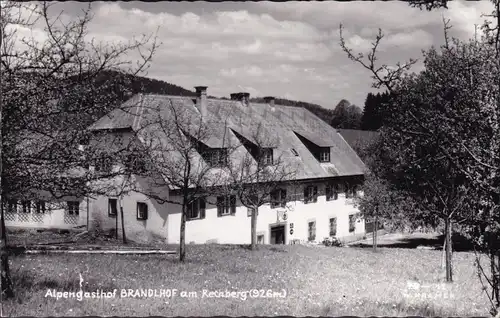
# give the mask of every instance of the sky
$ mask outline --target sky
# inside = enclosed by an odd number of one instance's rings
[[[492,12],[492,4],[488,1],[450,1],[448,10],[442,9],[429,12],[410,7],[407,3],[395,1],[381,2],[305,2],[296,1],[286,2],[92,2],[94,17],[89,26],[89,35],[99,41],[127,41],[133,37],[157,32],[160,45],[145,76],[162,80],[193,90],[193,86],[208,86],[208,95],[223,97],[235,92],[249,92],[253,97],[272,96],[315,103],[327,108],[334,108],[342,98],[362,107],[367,93],[376,91],[371,85],[370,73],[361,66],[349,60],[339,45],[339,25],[343,23],[346,42],[355,52],[367,53],[379,27],[385,35],[380,45],[379,62],[391,65],[413,58],[422,58],[422,50],[443,44],[443,17],[451,20],[451,35],[463,39],[470,38],[474,33],[474,24],[481,24],[484,19],[480,14]],[[86,4],[75,2],[63,2],[51,9],[57,11],[62,9],[67,17],[75,17]],[[414,70],[421,70],[421,63]]]

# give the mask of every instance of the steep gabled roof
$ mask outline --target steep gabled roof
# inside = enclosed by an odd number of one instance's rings
[[[239,143],[239,139],[233,131],[250,140],[258,133],[269,137],[276,157],[281,157],[283,161],[297,167],[296,179],[304,179],[325,178],[339,176],[362,175],[365,169],[365,165],[349,145],[334,128],[304,108],[258,103],[251,103],[244,105],[241,101],[207,98],[207,114],[203,121],[210,127],[211,137],[204,143],[213,148],[224,147],[224,145]],[[136,95],[117,109],[102,118],[89,128],[93,130],[130,128],[136,131],[143,129],[148,121],[156,116],[171,116],[173,110],[191,118],[193,122],[200,121],[201,115],[196,106],[196,100],[190,97],[159,95]],[[320,163],[297,136],[297,132],[320,146],[331,147],[331,163]],[[293,148],[299,155],[295,156],[292,150]]]

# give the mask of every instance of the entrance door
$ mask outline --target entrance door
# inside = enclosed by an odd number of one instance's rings
[[[281,225],[277,226],[271,227],[270,244],[285,244],[285,227],[284,225]]]

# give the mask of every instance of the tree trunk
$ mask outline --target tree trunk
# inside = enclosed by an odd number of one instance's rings
[[[183,204],[182,209],[181,221],[180,230],[180,246],[179,251],[180,261],[184,263],[186,251],[185,235],[186,215],[186,206],[187,205]]]
[[[445,256],[446,262],[446,280],[447,282],[451,282],[453,281],[452,274],[452,223],[450,218],[446,218],[445,223],[445,252],[446,258]]]
[[[375,216],[374,224],[373,241],[373,251],[376,252],[377,250],[377,241],[378,223],[378,216]]]
[[[119,236],[118,231],[119,228],[118,223],[118,215],[116,215],[115,218],[115,237],[118,241]]]
[[[6,247],[6,231],[4,219],[4,210],[2,205],[1,211],[0,230],[0,260],[1,264],[0,269],[1,273],[0,286],[0,295],[1,293],[0,299],[11,298],[14,296],[13,287],[11,279],[8,259],[8,255]],[[3,202],[1,202],[3,206]]]
[[[124,215],[123,208],[124,207],[120,206],[121,223],[122,232],[122,236],[123,242],[125,244],[127,244],[126,234],[125,230],[124,221]]]
[[[0,301],[4,298],[10,298],[14,296],[12,283],[10,273],[8,260],[8,256],[6,248],[6,232],[4,210],[4,199],[3,192],[4,186],[2,182],[3,168],[3,160],[4,156],[3,145],[3,118],[2,114],[3,105],[2,94],[0,91],[0,212],[1,216],[0,223],[0,283]],[[0,48],[2,45],[3,34],[0,27]],[[1,91],[1,84],[0,89]]]
[[[256,230],[257,226],[257,221],[258,207],[252,210],[251,221],[251,250],[256,250],[257,248],[257,234]]]
[[[490,260],[491,282],[491,297],[493,304],[491,311],[492,315],[500,315],[500,296],[499,292],[500,288],[500,256],[499,252],[492,251],[490,254]]]

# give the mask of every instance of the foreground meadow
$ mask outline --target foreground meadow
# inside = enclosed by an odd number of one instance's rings
[[[262,316],[266,315],[317,316],[409,316],[488,316],[488,305],[476,275],[473,253],[454,253],[455,282],[451,284],[442,283],[441,251],[387,248],[375,253],[368,249],[356,248],[335,248],[296,246],[261,246],[259,250],[252,252],[241,246],[209,245],[188,245],[187,263],[180,265],[175,255],[162,256],[86,255],[27,255],[10,257],[16,295],[15,299],[3,303],[4,315],[13,316],[147,316],[151,315],[172,316]],[[57,299],[49,296],[47,291],[80,291],[80,274],[83,279],[82,290],[90,292],[119,290],[114,298]],[[270,297],[243,298],[206,297],[210,291],[244,291],[253,289],[271,290]],[[141,289],[177,289],[176,296],[164,294],[159,297],[120,297],[121,289]],[[183,297],[179,294],[183,291],[187,292]]]

